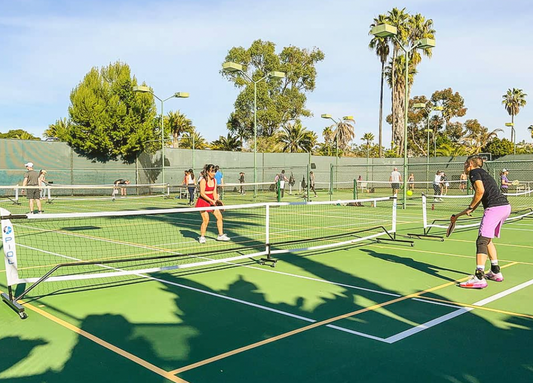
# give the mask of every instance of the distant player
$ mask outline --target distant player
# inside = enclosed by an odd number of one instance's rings
[[[113,200],[118,193],[120,188],[120,195],[124,198],[127,194],[125,185],[129,185],[130,181],[126,179],[118,179],[114,181],[113,198]]]
[[[397,168],[395,167],[391,173],[390,178],[389,176],[389,181],[391,184],[392,192],[395,197],[398,193],[400,186],[401,181],[402,183],[402,177]]]
[[[509,216],[511,211],[511,207],[506,197],[501,193],[495,180],[490,176],[488,172],[482,169],[483,161],[481,157],[476,155],[468,157],[464,165],[464,171],[469,177],[475,193],[469,207],[454,216],[458,217],[464,215],[469,215],[482,203],[484,210],[476,243],[476,268],[475,273],[469,280],[459,284],[460,287],[465,288],[481,289],[487,287],[487,279],[499,282],[503,281],[503,276],[498,265],[497,252],[492,239],[495,237],[500,237],[501,228],[504,222]],[[487,255],[490,259],[491,263],[491,270],[487,273],[484,272]]]
[[[33,169],[34,164],[31,161],[25,164],[27,171],[24,176],[23,183],[23,187],[27,186],[40,187],[39,173]],[[34,202],[38,208],[38,213],[42,213],[42,210],[40,196],[40,192],[39,188],[30,188],[26,190],[26,195],[29,201],[30,214],[34,214]]]
[[[511,185],[511,183],[508,178],[508,170],[504,168],[501,172],[500,175],[500,189],[502,193],[508,193],[509,185]]]

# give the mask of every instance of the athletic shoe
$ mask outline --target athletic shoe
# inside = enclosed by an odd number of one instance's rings
[[[226,234],[222,234],[217,237],[217,241],[230,241],[230,239]]]
[[[490,271],[485,274],[485,278],[490,280],[498,282],[502,282],[504,280],[503,276],[501,272],[497,273],[492,273],[494,272]]]
[[[482,289],[488,286],[487,281],[484,279],[486,278],[478,279],[474,274],[470,279],[464,282],[459,283],[458,286],[463,288],[478,289]]]
[[[199,237],[199,243],[201,244],[205,244],[206,242],[206,238],[204,236],[200,236],[202,237]]]

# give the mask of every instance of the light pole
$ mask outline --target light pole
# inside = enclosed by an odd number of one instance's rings
[[[252,76],[250,76],[243,70],[243,66],[234,62],[225,62],[222,66],[223,70],[227,72],[234,73],[240,73],[248,82],[253,83],[254,87],[254,198],[258,197],[257,196],[257,84],[262,81],[268,78],[279,79],[285,78],[285,72],[275,71],[269,72],[258,80],[253,80]]]
[[[514,123],[510,122],[512,123],[505,123],[505,126],[511,128],[511,134],[513,146],[513,152],[515,156],[516,154],[516,149],[515,138],[516,136],[514,127]]]
[[[172,98],[189,98],[189,93],[183,92],[176,92],[171,96],[165,99],[160,98],[147,86],[134,86],[133,89],[134,92],[146,93],[150,93],[161,102],[161,111],[160,115],[161,121],[161,134],[162,156],[162,183],[165,183],[165,155],[164,134],[164,117],[163,110],[164,102]]]
[[[405,85],[404,128],[404,145],[403,152],[404,156],[403,177],[403,208],[406,209],[407,193],[407,174],[408,170],[407,165],[407,138],[408,110],[408,90],[409,68],[409,54],[418,48],[423,49],[431,48],[435,47],[435,42],[433,39],[425,38],[418,40],[410,47],[405,47],[397,37],[397,28],[388,24],[380,24],[371,29],[371,34],[377,37],[393,37],[398,45],[405,52]]]

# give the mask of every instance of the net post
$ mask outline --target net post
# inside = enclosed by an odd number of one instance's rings
[[[281,187],[280,189],[281,182],[279,178],[279,176],[276,184],[277,188],[277,202],[281,202]]]
[[[265,210],[265,245],[266,257],[262,257],[260,260],[260,264],[263,265],[267,263],[269,263],[271,267],[275,267],[277,260],[272,258],[271,257],[270,233],[270,205],[266,203]]]
[[[357,196],[358,192],[357,187],[358,187],[357,183],[357,179],[354,179],[353,182],[353,199],[357,199],[358,195]]]
[[[397,196],[392,196],[394,197],[390,197],[393,199],[392,210],[392,224],[391,231],[394,235],[394,239],[396,239],[396,232],[397,212]]]
[[[332,200],[333,190],[333,169],[334,165],[332,164],[330,164],[330,172],[329,189],[330,201]]]

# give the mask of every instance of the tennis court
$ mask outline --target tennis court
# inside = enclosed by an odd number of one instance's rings
[[[407,233],[423,232],[422,200],[418,197],[411,199],[406,210],[398,209],[396,221],[389,200],[363,201],[362,205],[338,203],[261,205],[238,209],[225,206],[225,230],[233,240],[228,243],[215,242],[215,222],[210,222],[207,247],[200,248],[196,240],[201,220],[196,210],[183,208],[181,214],[157,210],[176,206],[176,199],[157,199],[141,206],[147,213],[134,217],[126,211],[137,209],[132,200],[104,204],[101,210],[118,212],[109,217],[87,215],[79,219],[60,217],[13,221],[20,249],[18,279],[33,279],[43,274],[63,255],[61,262],[96,262],[92,264],[65,266],[22,299],[28,318],[23,320],[6,304],[0,305],[0,381],[19,382],[298,382],[378,382],[391,381],[438,382],[533,381],[533,359],[529,351],[533,336],[533,270],[531,233],[533,222],[530,215],[507,223],[497,244],[504,283],[491,282],[484,290],[463,290],[454,286],[473,272],[476,228],[464,227],[445,240],[416,238],[413,248],[409,242],[391,241],[387,233],[396,233],[396,239],[408,241]],[[446,202],[432,206],[430,221],[449,214]],[[261,265],[265,241],[277,263]],[[7,292],[6,270],[1,266],[0,291]],[[79,205],[78,212],[93,211],[95,206]],[[442,235],[445,229],[435,226],[431,234]],[[72,212],[75,205],[68,205],[64,212]],[[176,262],[190,267],[175,268]],[[77,279],[91,274],[93,279]]]

